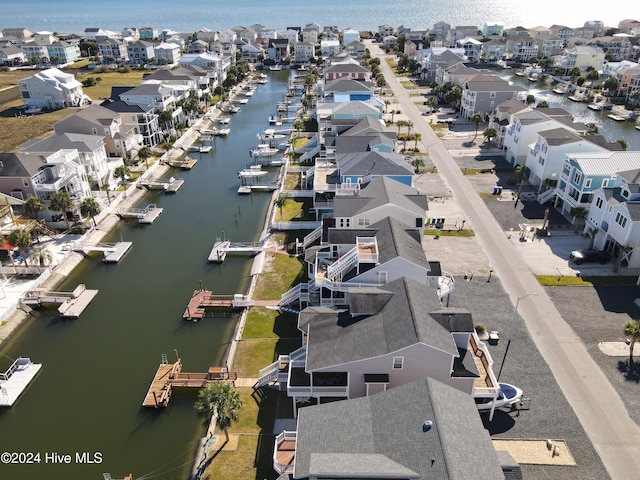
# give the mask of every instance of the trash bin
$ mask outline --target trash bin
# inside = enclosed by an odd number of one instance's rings
[[[498,195],[499,193],[499,188],[501,187],[495,186],[493,188],[493,195]]]

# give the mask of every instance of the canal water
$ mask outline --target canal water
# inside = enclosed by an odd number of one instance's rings
[[[170,173],[186,180],[181,190],[175,195],[149,191],[137,207],[153,203],[165,210],[154,225],[141,226],[123,221],[104,241],[132,241],[134,246],[119,265],[105,265],[99,256],[86,258],[60,289],[71,290],[80,283],[100,292],[78,320],[60,320],[53,310],[37,312],[1,351],[9,357],[28,356],[44,368],[13,408],[0,410],[0,451],[40,453],[39,463],[24,465],[0,465],[0,478],[88,480],[101,478],[104,471],[119,479],[133,471],[135,478],[187,479],[198,438],[203,434],[205,424],[193,411],[197,390],[175,390],[168,408],[156,410],[140,407],[163,353],[172,361],[180,355],[184,371],[205,372],[210,365],[221,365],[238,317],[228,314],[194,323],[182,321],[183,310],[194,290],[202,286],[218,294],[244,293],[249,283],[251,259],[229,257],[223,265],[209,264],[206,259],[217,237],[246,242],[258,240],[269,205],[269,194],[238,195],[237,171],[251,163],[249,151],[257,146],[256,134],[268,127],[268,117],[275,112],[275,104],[283,99],[291,72],[270,72],[268,84],[263,84],[238,114],[232,114],[230,136],[215,138],[215,148],[208,154],[190,154],[200,160],[192,171]],[[11,362],[4,356],[0,361],[0,371]],[[273,168],[270,178],[278,173]]]
[[[552,107],[565,109],[573,115],[574,121],[584,123],[594,123],[598,126],[599,134],[603,135],[610,143],[623,138],[628,144],[628,151],[640,151],[640,131],[635,129],[635,122],[630,120],[624,121],[616,121],[607,117],[612,111],[594,111],[588,108],[586,102],[576,102],[569,100],[567,94],[562,95],[554,93],[549,85],[543,82],[531,82],[525,77],[510,74],[501,76],[516,85],[526,88],[536,99],[535,103],[545,100]]]

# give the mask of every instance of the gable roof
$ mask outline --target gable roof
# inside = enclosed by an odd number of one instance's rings
[[[326,92],[366,92],[371,93],[373,88],[373,84],[348,78],[342,78],[329,82],[325,85],[324,90]]]
[[[504,478],[499,460],[488,433],[483,426],[471,396],[431,378],[405,384],[371,396],[302,408],[299,412],[295,460],[295,478],[366,478],[370,479],[393,478],[416,479],[466,479],[491,480]],[[423,428],[427,420],[432,421],[430,429]]]
[[[371,152],[353,152],[353,153],[336,154],[336,163],[341,175],[346,176],[362,176],[368,173],[374,176],[387,175],[413,175],[413,170],[409,163],[401,154],[395,153]]]
[[[38,152],[43,153],[54,152],[65,149],[75,149],[79,151],[88,153],[93,152],[101,148],[104,144],[103,137],[99,135],[94,135],[71,133],[57,133],[43,139],[36,138],[23,143],[19,147],[22,152]]]
[[[424,216],[428,208],[428,201],[426,195],[421,193],[416,189],[390,178],[383,176],[375,178],[361,189],[357,196],[349,197],[337,196],[334,201],[334,217],[351,217],[357,214],[365,212],[383,205],[393,204],[399,207],[413,212],[417,215]]]
[[[377,312],[361,316],[354,317],[346,311],[319,312],[303,310],[299,317],[298,327],[308,335],[306,371],[311,371],[368,359],[389,354],[419,343],[427,345],[457,357],[458,351],[450,331],[429,314],[442,309],[435,290],[408,278],[401,278],[386,284],[382,287],[356,288],[349,291],[350,299],[354,309],[365,308],[367,312]]]

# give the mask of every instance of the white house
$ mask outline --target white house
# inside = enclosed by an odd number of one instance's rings
[[[165,63],[169,65],[175,64],[179,61],[181,54],[180,46],[174,43],[164,42],[154,47],[154,52],[157,63]]]
[[[357,30],[353,28],[347,28],[343,30],[343,36],[342,45],[345,46],[353,42],[359,42],[360,40],[360,32]]]
[[[19,80],[18,85],[24,103],[27,108],[40,109],[58,109],[70,107],[78,107],[86,103],[91,100],[84,93],[82,89],[82,84],[76,80],[73,74],[65,73],[56,68],[51,68]]]

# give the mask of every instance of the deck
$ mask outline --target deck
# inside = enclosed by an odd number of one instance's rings
[[[137,219],[140,224],[151,224],[162,214],[163,210],[162,208],[158,208],[155,204],[148,204],[146,208],[140,209],[135,208],[127,209],[123,209],[118,212],[118,217],[125,219],[130,218]]]
[[[184,183],[184,179],[174,179],[173,181],[169,183],[167,187],[165,188],[165,192],[169,194],[172,193],[177,193],[178,190],[182,187]]]
[[[43,365],[32,363],[30,359],[21,357],[14,361],[7,371],[0,374],[0,406],[5,406],[9,407],[13,405],[18,398],[28,386],[40,370]]]
[[[105,251],[103,261],[106,263],[119,263],[126,254],[132,247],[132,242],[117,242],[111,251]]]
[[[201,373],[182,372],[182,364],[180,358],[174,363],[166,363],[164,355],[163,361],[159,366],[141,406],[158,408],[163,407],[167,407],[170,400],[173,388],[202,388],[212,383],[227,382],[234,382],[237,378],[237,372],[231,371],[226,367],[210,367],[207,372]]]
[[[197,321],[204,318],[207,308],[243,308],[254,305],[253,301],[249,300],[247,296],[241,294],[229,295],[213,295],[211,291],[205,290],[195,290],[187,306],[182,318],[186,320]]]
[[[78,318],[97,294],[99,290],[87,290],[84,284],[80,284],[71,292],[58,292],[39,289],[34,289],[26,292],[20,299],[21,304],[37,307],[43,304],[59,304],[58,311],[59,315],[64,318]]]

